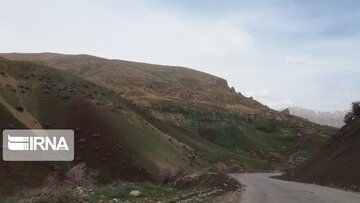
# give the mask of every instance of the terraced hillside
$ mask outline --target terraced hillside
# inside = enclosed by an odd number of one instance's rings
[[[76,160],[68,165],[63,164],[54,168],[66,171],[74,163],[85,162],[93,170],[99,182],[106,182],[117,178],[130,181],[142,181],[146,180],[163,181],[177,174],[210,166],[230,170],[233,166],[247,170],[264,170],[281,169],[309,157],[316,152],[329,136],[333,134],[335,129],[318,125],[288,114],[274,111],[251,98],[247,98],[227,86],[227,82],[223,79],[186,68],[162,66],[107,59],[84,55],[34,54],[1,54],[8,59],[1,59],[0,72],[0,97],[1,129],[9,128],[70,128],[76,130]],[[3,163],[9,168],[0,170],[3,177],[8,177],[14,166],[10,163]],[[47,170],[53,170],[53,164],[44,163],[41,167]],[[37,179],[40,184],[45,177]]]

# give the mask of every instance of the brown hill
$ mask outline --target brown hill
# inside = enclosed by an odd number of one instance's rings
[[[228,162],[241,163],[246,168],[247,166],[256,168],[257,160],[234,153],[210,142],[193,133],[164,122],[159,121],[149,114],[107,89],[78,77],[53,68],[26,61],[10,61],[0,57],[0,131],[11,128],[18,129],[28,128],[61,129],[73,129],[75,133],[75,160],[71,162],[16,162],[0,161],[0,195],[16,192],[25,189],[33,189],[44,184],[50,173],[65,173],[73,166],[79,163],[86,163],[87,168],[92,172],[93,176],[99,183],[110,182],[117,179],[128,181],[163,181],[180,173],[191,171],[206,167],[211,163],[215,163],[221,160],[224,163]]]
[[[112,60],[86,55],[68,55],[48,53],[32,54],[25,54],[14,53],[10,54],[0,54],[7,59],[29,61],[64,71],[72,75],[103,86],[136,105],[142,112],[153,117],[163,125],[173,125],[187,137],[178,137],[173,130],[166,133],[182,141],[193,141],[202,142],[206,140],[242,156],[254,158],[259,161],[257,167],[276,168],[282,164],[295,163],[292,159],[288,162],[292,154],[301,151],[299,155],[303,159],[312,155],[334,131],[334,129],[318,125],[301,118],[273,110],[252,99],[244,96],[228,86],[226,80],[215,76],[187,68],[170,66],[165,66],[117,60]],[[165,126],[159,130],[166,130]]]
[[[354,190],[360,190],[360,119],[357,119],[341,128],[339,132],[326,142],[317,155],[308,161],[300,165],[293,171],[289,172],[282,176],[283,178],[293,180],[331,186],[346,188]]]
[[[239,93],[236,93],[234,89],[229,87],[226,80],[206,73],[182,67],[157,65],[119,60],[112,60],[86,55],[67,55],[50,53],[26,54],[13,53],[11,54],[1,54],[1,56],[11,60],[17,60],[36,61],[71,73],[94,82],[111,88],[125,97],[140,103],[148,102],[152,103],[161,100],[202,103],[250,111],[261,108],[265,108],[263,105],[253,99],[247,98]]]

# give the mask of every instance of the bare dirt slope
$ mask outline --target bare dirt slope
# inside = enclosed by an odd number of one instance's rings
[[[354,190],[359,190],[360,188],[360,145],[360,119],[357,119],[341,128],[339,132],[326,142],[317,155],[308,161],[296,167],[294,171],[291,171],[282,176],[283,178],[297,181],[315,183],[337,187],[346,188]]]

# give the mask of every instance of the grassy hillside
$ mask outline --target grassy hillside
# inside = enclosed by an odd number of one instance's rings
[[[224,79],[187,68],[157,65],[116,60],[112,60],[86,55],[66,55],[49,53],[31,54],[2,54],[2,56],[12,59],[28,60],[54,67],[90,81],[107,88],[120,95],[160,121],[177,126],[190,132],[215,144],[228,149],[236,153],[268,161],[278,160],[283,163],[296,152],[295,160],[288,160],[292,163],[309,157],[337,130],[333,128],[317,125],[295,116],[272,110],[252,99],[244,96],[229,87]]]
[[[117,178],[130,181],[163,181],[177,174],[210,166],[221,169],[242,168],[246,170],[270,170],[287,168],[300,161],[311,157],[336,129],[318,125],[288,114],[272,110],[251,98],[247,98],[228,87],[227,82],[223,79],[204,73],[185,68],[163,66],[107,59],[84,55],[49,54],[2,54],[9,59],[18,59],[23,61],[10,61],[1,58],[0,73],[0,103],[3,107],[1,113],[9,116],[4,122],[4,127],[17,122],[28,128],[50,128],[54,129],[69,128],[76,130],[76,160],[69,165],[63,164],[57,168],[65,171],[75,163],[85,162],[93,172],[99,182],[107,182]]]
[[[284,164],[297,162],[298,158],[306,159],[315,153],[334,131],[334,129],[314,124],[298,118],[286,117],[286,115],[277,114],[267,117],[266,115],[248,116],[232,112],[226,109],[197,105],[178,104],[171,102],[169,103],[158,103],[147,110],[160,120],[167,123],[172,123],[182,128],[188,129],[190,131],[197,132],[199,136],[213,143],[223,147],[236,153],[266,161],[268,165],[277,168],[282,168]],[[297,152],[302,152],[297,155],[296,160],[289,160],[289,156]]]
[[[196,170],[220,162],[224,164],[241,163],[246,169],[266,169],[267,167],[264,161],[255,159],[245,155],[235,153],[203,138],[197,132],[176,126],[172,123],[163,122],[140,108],[132,104],[110,90],[64,72],[47,66],[25,61],[9,61],[1,58],[0,65],[0,125],[2,129],[13,128],[75,129],[75,161],[67,164],[62,163],[2,162],[0,172],[2,179],[0,191],[4,193],[13,192],[19,187],[28,187],[39,186],[46,178],[46,174],[54,170],[65,172],[76,163],[85,162],[99,182],[107,182],[117,179],[132,181],[162,181],[181,172]],[[24,178],[29,172],[34,179]],[[31,167],[32,171],[24,169]]]

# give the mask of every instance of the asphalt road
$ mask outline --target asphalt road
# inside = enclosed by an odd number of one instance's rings
[[[349,192],[337,189],[310,184],[278,180],[270,177],[280,175],[276,173],[248,173],[244,174],[233,174],[231,175],[247,187],[241,196],[241,203],[360,203],[360,193]]]

